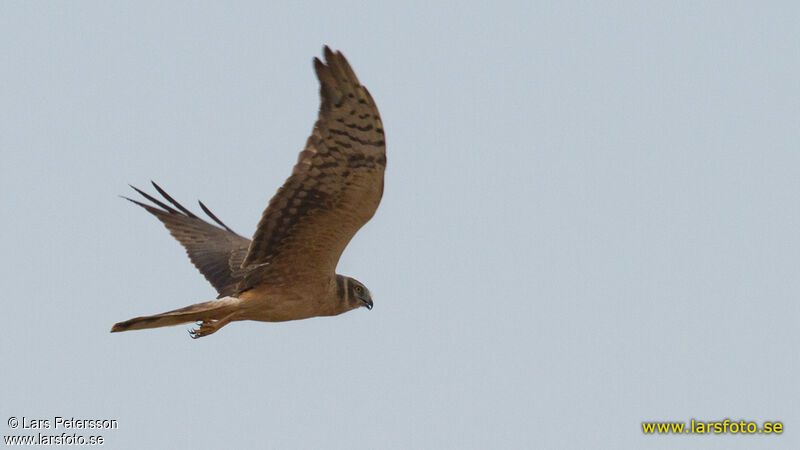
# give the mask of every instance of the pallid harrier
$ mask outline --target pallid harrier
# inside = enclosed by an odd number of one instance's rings
[[[340,52],[333,53],[326,45],[324,49],[325,64],[315,57],[314,66],[320,85],[321,104],[318,119],[291,175],[270,201],[251,241],[237,234],[222,222],[200,201],[200,207],[218,226],[205,221],[186,209],[153,182],[155,188],[170,205],[134,187],[136,191],[155,205],[129,199],[157,217],[183,246],[192,262],[219,293],[218,299],[155,315],[139,317],[115,324],[110,332],[151,328],[198,322],[199,328],[189,331],[193,338],[210,335],[232,321],[245,320],[276,322],[340,314],[363,306],[371,310],[373,303],[369,290],[358,280],[334,273],[341,254],[353,236],[374,214],[382,197],[386,159],[383,127],[377,107],[367,89],[361,85],[346,59]]]

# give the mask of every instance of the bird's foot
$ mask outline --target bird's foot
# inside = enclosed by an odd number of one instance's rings
[[[214,333],[227,324],[234,318],[235,312],[228,315],[221,319],[213,319],[198,321],[196,324],[199,328],[189,330],[190,336],[194,339],[210,335]]]
[[[190,336],[194,339],[210,335],[217,331],[220,327],[216,326],[216,320],[206,320],[204,321],[198,321],[196,324],[199,328],[191,329],[189,331]]]

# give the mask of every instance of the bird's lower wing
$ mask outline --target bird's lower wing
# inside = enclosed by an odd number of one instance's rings
[[[232,295],[236,286],[243,278],[245,272],[241,267],[251,241],[235,233],[223,223],[200,201],[200,206],[219,226],[212,225],[195,215],[176,201],[154,182],[154,187],[172,206],[159,200],[137,188],[131,187],[148,200],[152,202],[155,206],[125,197],[130,201],[142,207],[158,218],[185,249],[191,261],[219,293],[220,297]]]

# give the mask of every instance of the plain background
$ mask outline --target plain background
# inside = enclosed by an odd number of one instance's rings
[[[798,448],[800,272],[800,10],[794,2],[516,2],[269,2],[3,2],[0,7],[0,165],[2,306],[0,415],[33,418],[117,418],[121,428],[103,433],[108,448],[616,448]],[[113,322],[211,299],[216,294],[185,258],[183,250],[153,217],[117,196],[133,194],[127,183],[149,190],[151,178],[194,211],[200,198],[229,226],[249,237],[270,197],[288,175],[317,115],[318,86],[310,63],[325,43],[342,50],[381,108],[389,145],[385,195],[377,214],[348,247],[337,270],[367,283],[375,299],[375,310],[282,324],[236,323],[209,338],[192,341],[185,326],[110,335]],[[783,436],[644,436],[640,422],[691,420],[783,420]]]

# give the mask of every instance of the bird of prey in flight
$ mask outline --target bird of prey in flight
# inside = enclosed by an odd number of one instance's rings
[[[251,240],[237,234],[220,220],[200,201],[200,207],[216,225],[203,220],[177,202],[160,187],[152,183],[164,201],[132,187],[150,203],[129,199],[158,218],[185,249],[191,261],[219,293],[217,299],[155,315],[138,317],[115,324],[111,332],[161,327],[196,322],[199,328],[189,331],[193,339],[210,335],[232,321],[247,320],[275,322],[336,315],[361,307],[372,308],[373,302],[367,286],[352,278],[334,273],[340,256],[356,232],[374,215],[383,193],[386,160],[384,130],[378,110],[368,90],[360,83],[342,52],[333,52],[326,46],[324,50],[324,62],[314,58],[314,67],[320,83],[321,104],[317,120],[291,174],[270,201]]]

